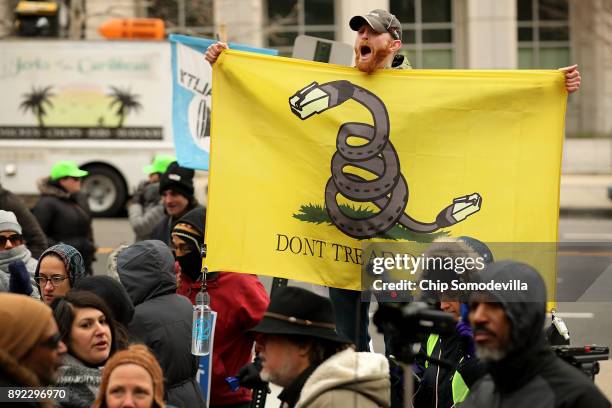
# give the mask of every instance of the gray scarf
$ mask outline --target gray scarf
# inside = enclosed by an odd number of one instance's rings
[[[31,253],[25,245],[21,245],[5,251],[0,251],[0,269],[8,274],[8,265],[14,261],[22,260],[27,266],[30,259],[32,259]]]
[[[28,271],[30,273],[33,289],[31,296],[38,299],[40,296],[33,277],[37,266],[37,261],[32,256],[30,252],[25,245],[20,245],[7,251],[0,251],[0,292],[5,292],[9,290],[9,283],[10,279],[9,264],[20,260],[25,264]]]
[[[97,395],[101,381],[101,368],[96,368],[88,367],[76,358],[69,354],[65,354],[63,358],[63,364],[58,371],[58,380],[56,386],[67,388],[67,393],[68,401],[60,403],[60,407],[67,406],[65,407],[87,408],[91,407]]]

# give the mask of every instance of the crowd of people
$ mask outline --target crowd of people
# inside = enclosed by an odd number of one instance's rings
[[[106,276],[93,276],[92,269],[96,251],[90,214],[80,183],[88,173],[69,160],[54,164],[48,177],[39,181],[41,198],[31,212],[18,198],[0,187],[0,362],[0,387],[58,386],[67,389],[66,398],[55,403],[61,407],[207,407],[198,380],[198,357],[191,353],[193,304],[204,283],[210,297],[210,308],[218,314],[213,345],[209,407],[245,408],[253,405],[251,388],[264,389],[270,382],[283,388],[279,396],[281,407],[384,407],[399,406],[432,407],[572,407],[609,408],[610,403],[585,375],[556,357],[546,344],[543,329],[546,311],[546,288],[540,275],[531,266],[511,261],[494,261],[492,252],[481,242],[469,237],[436,241],[428,248],[428,257],[482,257],[488,263],[484,271],[461,273],[462,278],[472,281],[511,278],[529,282],[529,291],[510,296],[507,291],[431,294],[430,302],[453,317],[456,329],[450,334],[429,333],[416,357],[413,379],[404,376],[393,354],[401,338],[385,338],[385,354],[371,352],[368,329],[369,302],[362,302],[360,292],[330,288],[329,299],[293,285],[276,289],[271,299],[257,276],[219,271],[203,274],[201,270],[205,231],[206,210],[194,197],[193,170],[181,167],[172,156],[158,155],[145,169],[148,179],[139,185],[128,207],[128,217],[137,241],[117,248],[109,257]],[[355,66],[368,74],[383,68],[410,69],[407,59],[398,53],[402,43],[401,25],[396,17],[380,9],[350,20],[350,27],[356,31]],[[581,77],[574,66],[564,69],[568,93],[578,90]],[[213,65],[227,44],[215,43],[204,56]],[[415,395],[404,395],[404,381],[415,382]],[[54,406],[51,401],[41,401],[30,406]],[[440,271],[423,270],[423,279]]]

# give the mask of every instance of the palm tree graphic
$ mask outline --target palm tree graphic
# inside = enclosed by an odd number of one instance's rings
[[[47,113],[45,107],[52,108],[53,104],[49,99],[55,95],[51,93],[52,86],[38,88],[33,86],[30,93],[23,94],[23,100],[20,105],[20,108],[25,112],[31,111],[36,116],[39,128],[44,128],[44,118]]]
[[[108,95],[113,99],[109,106],[111,108],[116,105],[118,105],[118,108],[116,114],[118,116],[119,120],[117,127],[119,128],[123,126],[124,118],[132,111],[139,111],[142,107],[141,103],[136,100],[140,97],[138,95],[132,94],[130,90],[122,89],[117,87],[111,86],[111,91]]]

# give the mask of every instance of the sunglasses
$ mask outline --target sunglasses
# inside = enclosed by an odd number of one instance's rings
[[[42,346],[51,349],[57,349],[61,340],[61,336],[60,332],[58,332],[53,335],[39,344]]]
[[[4,247],[9,240],[13,246],[17,246],[22,244],[23,242],[23,236],[20,234],[14,234],[7,237],[8,236],[0,236],[0,247]]]

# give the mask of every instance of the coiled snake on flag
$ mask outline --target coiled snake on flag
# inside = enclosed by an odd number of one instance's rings
[[[434,222],[419,222],[405,213],[409,195],[408,183],[400,171],[399,157],[390,140],[390,124],[387,109],[379,97],[367,90],[348,81],[342,80],[321,84],[314,82],[297,92],[288,99],[293,113],[303,120],[337,106],[349,100],[357,102],[366,108],[372,115],[374,125],[356,122],[347,122],[341,125],[338,131],[336,142],[337,151],[333,155],[331,163],[331,176],[325,187],[325,203],[328,214],[334,225],[347,235],[359,239],[369,238],[388,230],[398,223],[411,231],[422,233],[430,233],[457,223],[480,210],[482,199],[478,193],[455,198],[451,204],[439,212]],[[337,200],[337,193],[352,201],[373,203],[381,211],[364,218],[351,217],[342,211]],[[348,173],[343,170],[349,165],[366,171],[377,176],[372,180],[368,180],[356,174]],[[364,144],[356,146],[348,144],[349,137],[357,137],[368,141]]]

